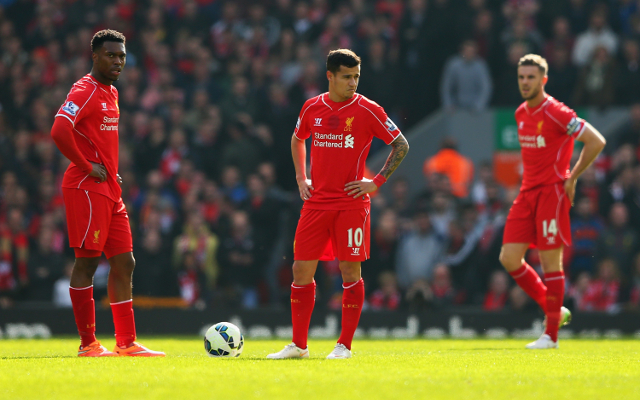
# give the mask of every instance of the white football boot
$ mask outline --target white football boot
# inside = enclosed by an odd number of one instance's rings
[[[309,352],[308,348],[306,349],[302,349],[298,347],[292,342],[284,347],[284,349],[276,353],[269,354],[267,357],[269,359],[278,359],[299,358],[309,358]]]
[[[559,348],[558,342],[554,342],[548,334],[542,334],[539,339],[526,345],[526,349],[555,349]]]
[[[337,343],[333,351],[325,358],[330,359],[346,359],[351,358],[352,354],[350,350],[346,348],[343,344]]]

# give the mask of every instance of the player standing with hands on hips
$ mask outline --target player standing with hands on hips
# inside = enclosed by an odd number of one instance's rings
[[[75,83],[57,114],[51,132],[52,137],[61,153],[71,161],[62,181],[62,189],[66,211],[70,245],[74,250],[76,257],[70,284],[70,293],[76,323],[81,339],[78,356],[87,357],[122,356],[165,357],[165,353],[150,350],[134,341],[136,337],[134,315],[132,305],[132,275],[135,264],[132,252],[132,238],[127,211],[121,197],[121,177],[117,174],[118,162],[118,123],[119,119],[118,92],[112,84],[117,81],[124,67],[126,55],[124,34],[113,30],[101,30],[94,35],[91,42],[93,66],[90,72]],[[93,297],[93,278],[103,251],[110,264],[108,291],[115,328],[116,345],[113,352],[108,351],[95,337],[95,303]]]
[[[267,356],[272,359],[305,358],[309,356],[307,341],[310,320],[315,301],[315,285],[314,277],[319,260],[332,260],[337,256],[343,280],[342,319],[341,335],[334,349],[326,358],[331,359],[350,358],[352,340],[360,318],[365,292],[361,272],[361,262],[369,258],[370,226],[370,193],[376,191],[392,174],[407,154],[410,145],[380,105],[355,92],[360,76],[360,59],[352,50],[338,49],[328,53],[326,66],[329,91],[306,101],[300,113],[291,143],[292,153],[300,195],[304,203],[296,231],[294,245],[293,283],[291,287],[291,304],[293,331],[293,341],[281,351]],[[364,178],[365,163],[374,135],[392,147],[391,153],[379,174],[372,181]],[[306,171],[306,143],[307,138],[311,138],[310,170]]]
[[[540,55],[528,54],[520,59],[517,70],[519,89],[525,101],[515,112],[524,170],[521,189],[510,210],[505,227],[500,261],[521,288],[540,305],[546,315],[546,330],[539,339],[525,346],[529,349],[543,349],[558,348],[558,328],[571,320],[571,313],[563,305],[565,282],[562,264],[563,247],[571,245],[569,212],[574,200],[577,179],[592,163],[604,148],[606,141],[592,125],[578,117],[574,111],[544,92],[544,86],[547,82],[548,63]],[[544,284],[537,273],[523,259],[530,244],[535,244],[539,251],[544,277]],[[570,162],[574,146],[574,140],[582,141],[584,145],[576,165],[570,170]]]

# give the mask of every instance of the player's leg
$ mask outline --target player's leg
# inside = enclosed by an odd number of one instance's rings
[[[108,292],[115,330],[116,344],[114,351],[121,356],[164,357],[165,353],[151,350],[135,342],[136,334],[132,295],[132,277],[135,266],[135,261],[132,251],[132,238],[127,211],[121,198],[118,202],[114,203],[107,239],[104,250],[110,265],[108,281]]]
[[[364,283],[361,274],[361,261],[340,261],[339,265],[343,280],[342,314],[341,325],[341,333],[335,349],[327,358],[333,359],[350,358],[351,354],[352,341],[360,319],[363,303],[364,305],[365,293]]]
[[[108,351],[96,340],[95,333],[96,328],[95,319],[95,303],[93,295],[93,280],[105,242],[104,235],[99,235],[108,223],[109,215],[108,200],[104,197],[84,190],[63,188],[63,196],[66,210],[68,210],[66,215],[70,246],[74,249],[76,257],[70,280],[70,296],[76,323],[81,340],[81,344],[78,351],[78,356],[88,357],[111,356],[116,355]]]
[[[540,258],[545,277],[545,281],[547,288],[547,310],[546,314],[547,318],[545,333],[549,335],[554,342],[557,342],[558,329],[561,325],[562,314],[561,314],[564,297],[565,281],[562,262],[563,251],[563,247],[555,249],[540,251]]]
[[[333,212],[303,209],[297,227],[294,242],[294,263],[292,268],[294,281],[291,286],[291,295],[290,300],[293,331],[292,343],[286,346],[283,350],[268,355],[267,358],[273,359],[296,358],[305,358],[310,356],[307,344],[309,325],[315,302],[316,285],[314,279],[319,259],[333,259],[333,254],[330,247],[329,231],[326,225]]]
[[[78,351],[78,356],[87,357],[116,355],[109,352],[98,343],[95,334],[95,302],[93,296],[93,277],[98,266],[99,262],[99,257],[76,257],[71,276],[69,289],[75,320],[81,340],[81,344]],[[76,253],[80,255],[93,255],[92,252],[81,249],[76,249]]]
[[[520,193],[513,203],[506,221],[503,238],[503,246],[499,257],[502,264],[516,282],[544,311],[546,307],[546,287],[536,272],[525,262],[524,257],[530,243],[536,243],[535,201],[536,202],[535,192],[529,191]]]
[[[524,257],[529,245],[528,243],[505,243],[502,247],[500,255],[500,261],[507,271],[521,288],[540,306],[542,310],[546,312],[546,296],[547,288],[536,271],[525,261]]]
[[[535,349],[558,348],[558,330],[561,325],[569,322],[571,314],[567,309],[562,307],[564,296],[564,275],[562,262],[563,246],[571,244],[571,239],[569,215],[570,205],[564,193],[563,185],[559,184],[542,188],[539,195],[536,210],[537,244],[544,273],[547,290],[546,301],[547,305],[546,312],[546,324],[545,333],[537,340],[527,345],[527,348]]]
[[[367,259],[369,254],[370,230],[369,208],[341,211],[336,221],[332,234],[332,238],[340,261],[339,265],[343,280],[342,317],[341,334],[334,350],[327,358],[331,359],[350,358],[352,341],[359,322],[365,295],[364,283],[361,274],[361,263]]]

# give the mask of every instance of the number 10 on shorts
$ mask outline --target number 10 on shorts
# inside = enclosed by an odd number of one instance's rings
[[[352,248],[353,247],[355,242],[355,247],[359,247],[362,245],[363,239],[363,232],[362,228],[357,228],[354,232],[353,228],[351,228],[347,230],[348,234],[348,247]]]
[[[557,232],[557,228],[556,219],[552,219],[550,220],[543,220],[542,223],[543,233],[543,237],[547,237],[550,232],[551,236],[556,236]]]

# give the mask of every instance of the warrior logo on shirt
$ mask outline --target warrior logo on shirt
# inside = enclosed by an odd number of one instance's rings
[[[315,118],[315,122],[314,126],[322,126],[322,118]]]
[[[76,116],[77,111],[78,113],[79,108],[76,104],[71,101],[68,101],[62,108],[62,110],[69,114],[73,116]]]
[[[352,124],[355,117],[349,117],[351,118],[347,118],[345,122],[345,126],[344,131],[352,131]]]

